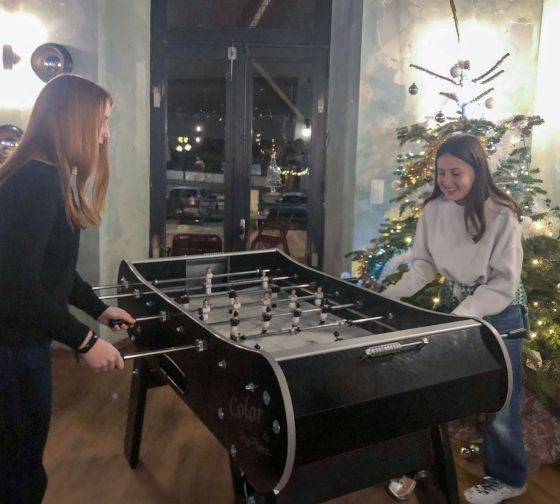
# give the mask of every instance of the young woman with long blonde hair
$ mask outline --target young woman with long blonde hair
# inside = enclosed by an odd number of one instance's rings
[[[125,322],[112,328],[116,332],[135,322],[125,310],[106,305],[98,299],[92,289],[76,272],[80,232],[86,225],[100,225],[109,178],[107,147],[112,100],[106,91],[91,81],[73,75],[60,75],[46,84],[34,104],[26,130],[18,147],[0,168],[0,501],[4,504],[41,503],[48,479],[41,462],[49,428],[51,408],[50,344],[54,339],[81,353],[89,366],[98,372],[124,368],[122,356],[112,344],[99,338],[89,327],[76,319],[68,310],[68,304],[72,304],[108,327],[112,318]],[[93,181],[90,198],[87,183]]]

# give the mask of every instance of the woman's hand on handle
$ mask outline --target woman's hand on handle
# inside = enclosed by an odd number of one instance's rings
[[[119,351],[110,343],[99,338],[87,353],[83,354],[84,359],[91,369],[97,372],[105,371],[109,371],[117,369],[123,369],[124,365],[124,361]]]
[[[120,308],[116,307],[109,307],[98,317],[98,321],[102,324],[110,327],[113,332],[117,332],[123,330],[125,330],[136,322],[134,318],[126,311]],[[114,323],[114,321],[118,321],[118,323]]]

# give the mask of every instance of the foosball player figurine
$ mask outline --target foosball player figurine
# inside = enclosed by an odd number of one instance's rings
[[[211,284],[213,279],[213,275],[212,268],[208,266],[205,278],[206,282]]]
[[[324,295],[323,290],[321,286],[318,286],[315,293],[315,306],[319,307],[322,306],[323,301],[324,299]]]
[[[266,271],[262,271],[261,275],[262,289],[267,290],[269,287],[269,278]]]
[[[178,298],[178,303],[182,305],[183,309],[184,309],[187,311],[189,310],[190,306],[190,296],[186,293],[185,293]]]
[[[271,289],[271,299],[276,299],[278,298],[278,294],[280,290],[280,287],[273,285]]]
[[[235,341],[239,341],[239,325],[240,321],[238,317],[238,312],[234,312],[232,317],[230,320],[230,338]]]
[[[262,322],[263,320],[262,327],[262,331],[261,331],[263,334],[266,333],[270,326],[270,323],[272,316],[270,307],[266,307],[266,311],[262,314]]]
[[[212,292],[212,282],[205,279],[204,284],[205,289],[205,293],[206,295],[210,295]]]
[[[228,293],[229,301],[231,306],[233,306],[234,302],[234,300],[237,296],[236,290],[234,289],[230,289]]]
[[[288,307],[290,311],[294,311],[295,310],[298,298],[297,294],[296,293],[296,289],[292,289],[290,294],[289,297],[289,303]]]
[[[231,314],[235,309],[235,311],[239,312],[241,308],[241,302],[238,296],[235,296],[233,304],[229,311]]]
[[[209,318],[209,314],[211,310],[209,300],[205,297],[202,302],[202,306],[199,310],[199,317],[203,322],[207,323]]]
[[[320,319],[320,325],[326,324],[324,323],[326,322],[328,315],[328,313],[330,310],[329,306],[325,303],[323,302],[321,306]]]
[[[292,327],[296,327],[299,331],[299,328],[300,319],[302,312],[301,306],[299,302],[296,302],[296,306],[292,314]]]
[[[263,307],[267,307],[270,306],[271,302],[270,294],[269,291],[265,291],[263,295],[262,302]]]

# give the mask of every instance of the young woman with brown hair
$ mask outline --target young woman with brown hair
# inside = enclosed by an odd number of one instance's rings
[[[92,289],[76,272],[80,232],[87,225],[100,225],[109,178],[107,147],[112,100],[107,92],[91,81],[72,75],[61,75],[48,82],[39,95],[32,110],[27,128],[18,147],[0,168],[0,503],[41,503],[48,481],[41,461],[49,427],[51,404],[50,342],[56,340],[80,352],[89,366],[98,372],[124,368],[123,358],[115,347],[97,336],[89,327],[76,319],[68,310],[68,304],[72,304],[103,324],[108,326],[112,318],[126,322],[111,328],[116,332],[135,322],[125,310],[106,305],[97,298]],[[90,200],[87,187],[88,180],[93,180]]]
[[[523,327],[526,310],[526,296],[520,280],[523,255],[521,240],[521,211],[518,205],[492,181],[484,148],[476,137],[469,135],[456,135],[443,142],[436,153],[435,184],[432,195],[428,197],[418,223],[412,251],[411,266],[398,283],[387,288],[382,294],[394,299],[411,296],[432,280],[438,273],[446,278],[440,293],[440,310],[462,316],[483,318],[495,327],[500,335]],[[510,402],[497,414],[488,415],[484,436],[485,460],[485,476],[482,482],[464,492],[467,501],[473,504],[495,504],[525,492],[527,472],[521,422],[520,403],[522,391],[521,353],[523,343],[521,339],[504,339],[511,360],[513,375],[513,388]],[[398,498],[407,498],[415,488],[410,479],[392,481],[389,490]]]

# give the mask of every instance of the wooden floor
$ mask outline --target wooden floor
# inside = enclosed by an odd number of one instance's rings
[[[84,503],[89,504],[165,504],[232,503],[233,499],[227,454],[205,427],[168,386],[149,390],[141,452],[141,463],[136,470],[130,469],[122,453],[131,370],[128,362],[124,371],[102,374],[92,373],[84,363],[77,365],[70,357],[53,357],[54,400],[51,430],[46,450],[45,463],[49,477],[49,485],[45,499],[46,504]],[[560,504],[560,466],[543,466],[538,473],[531,475],[527,494],[507,502],[514,504]],[[384,485],[367,489],[330,501],[330,504],[394,504],[399,502],[387,494]],[[477,482],[481,474],[481,466],[456,457],[457,470],[461,495],[464,489]],[[407,502],[417,504],[417,500],[413,497]]]

